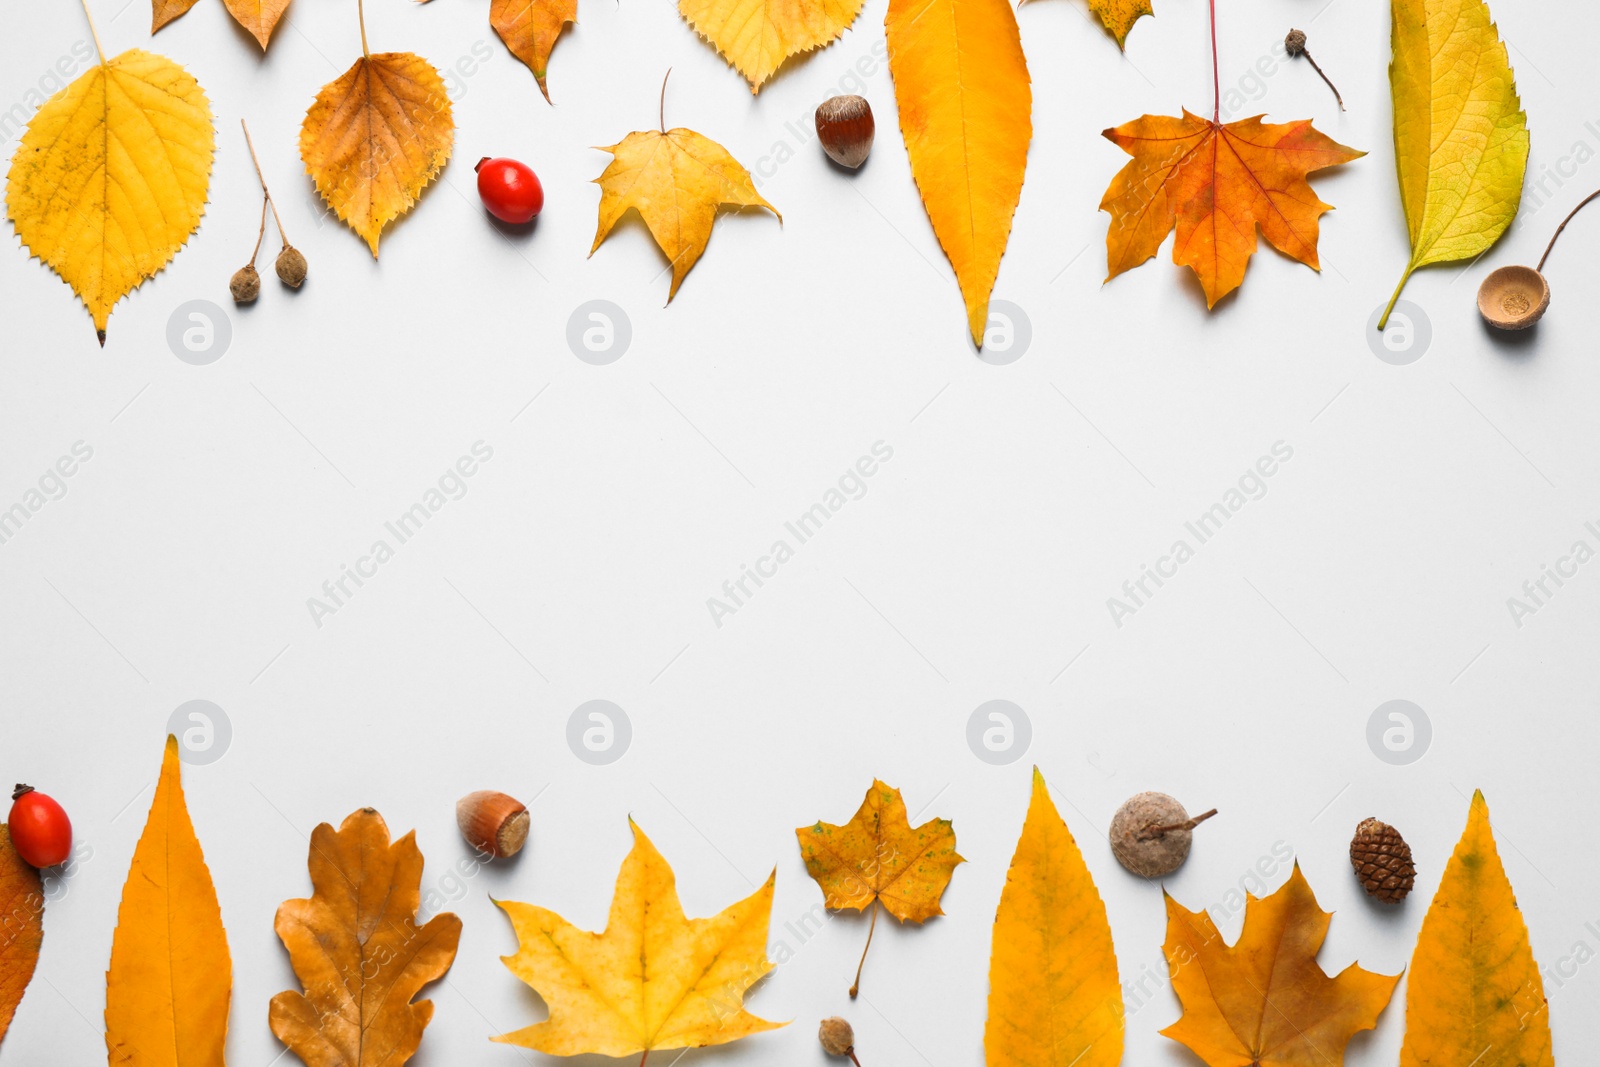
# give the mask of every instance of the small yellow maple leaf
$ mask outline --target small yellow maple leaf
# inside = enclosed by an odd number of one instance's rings
[[[596,181],[602,188],[598,226],[590,254],[597,250],[628,210],[637,209],[658,246],[669,257],[672,274],[668,302],[674,297],[683,280],[706,249],[719,205],[765,207],[781,220],[781,215],[757,192],[748,172],[719,144],[690,129],[676,128],[669,130],[636,131],[617,144],[600,148],[615,157]]]
[[[1052,802],[1043,775],[1035,768],[1027,815],[1007,875],[993,927],[988,1012],[984,1041],[987,1067],[1118,1067],[1124,1046],[1123,1001],[1111,931],[1103,901],[1074,838]]]
[[[452,913],[435,914],[425,925],[417,926],[423,858],[411,832],[392,844],[386,822],[370,807],[350,814],[337,831],[324,822],[312,832],[308,862],[314,892],[310,898],[288,900],[279,907],[273,923],[305,992],[283,991],[272,998],[268,1020],[276,1037],[311,1067],[400,1067],[416,1052],[435,1005],[430,1001],[412,1002],[422,987],[446,974],[456,956],[462,921]]]
[[[448,162],[453,146],[454,124],[451,102],[440,74],[426,59],[408,52],[370,54],[362,24],[363,55],[338,79],[322,87],[304,119],[299,140],[302,159],[319,192],[338,216],[366,240],[376,260],[381,232],[386,225],[411,209],[424,189]]]
[[[231,960],[215,890],[185,803],[177,739],[169,734],[154,798],[124,886],[106,979],[105,1036],[111,1067],[180,1067],[192,1064],[223,1064],[231,992]]]
[[[1242,935],[1229,947],[1206,911],[1192,912],[1167,895],[1168,931],[1164,949],[1183,1010],[1181,1019],[1161,1033],[1187,1046],[1211,1067],[1340,1067],[1347,1044],[1354,1034],[1374,1027],[1400,979],[1371,973],[1353,963],[1336,977],[1327,976],[1315,959],[1326,937],[1332,915],[1321,910],[1297,863],[1289,881],[1270,897],[1247,899]]]
[[[133,48],[106,62],[105,58],[48,100],[29,122],[10,167],[6,197],[8,214],[26,248],[70,284],[89,310],[102,346],[111,309],[122,297],[164,268],[196,229],[205,206],[214,151],[214,132],[209,104],[201,87],[184,69],[166,58]]]
[[[765,0],[679,0],[680,14],[746,78],[754,94],[791,56],[822,47],[841,36],[859,14],[863,0],[785,0],[781,4]]]
[[[1538,964],[1532,953],[1527,925],[1497,851],[1486,802],[1481,792],[1473,797],[1468,824],[1444,873],[1441,884],[1423,922],[1408,980],[1405,1036],[1400,1055],[1400,1067],[1461,1063],[1484,1067],[1554,1067],[1548,1005]]]
[[[520,943],[517,954],[501,958],[510,971],[540,994],[550,1011],[548,1020],[492,1039],[559,1056],[590,1054],[620,1057],[660,1050],[723,1044],[786,1025],[761,1019],[743,1008],[743,994],[773,967],[765,952],[776,872],[757,892],[706,919],[687,919],[678,898],[673,870],[631,818],[635,844],[620,869],[606,929],[598,934],[582,931],[549,909],[510,901],[496,902],[508,915]]]
[[[955,835],[950,820],[935,818],[917,827],[911,827],[900,791],[875,779],[854,817],[844,826],[820,822],[795,830],[808,872],[822,889],[828,909],[873,910],[866,944],[870,945],[879,903],[898,920],[920,923],[943,913],[939,901],[962,857],[955,850]],[[859,992],[860,966],[849,995]]]

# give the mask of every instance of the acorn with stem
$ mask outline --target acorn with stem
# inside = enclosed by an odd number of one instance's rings
[[[1557,227],[1536,266],[1510,265],[1496,269],[1483,280],[1478,293],[1477,304],[1481,317],[1491,326],[1501,331],[1519,331],[1532,327],[1543,316],[1550,302],[1550,288],[1542,272],[1557,240],[1576,214],[1592,201],[1600,197],[1600,190],[1596,190],[1579,202]]]
[[[288,242],[281,218],[265,181],[247,125],[241,117],[241,126],[264,196],[262,227],[264,233],[265,211],[269,205],[282,243],[282,248],[275,260],[274,268],[281,282],[289,287],[298,289],[307,276],[307,263],[303,254]],[[254,275],[254,253],[248,269]],[[257,247],[259,251],[260,238],[258,234]]]

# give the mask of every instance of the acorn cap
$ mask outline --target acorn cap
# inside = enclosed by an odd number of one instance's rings
[[[1215,810],[1191,820],[1183,805],[1170,795],[1157,792],[1144,792],[1131,797],[1114,816],[1109,832],[1110,844],[1119,863],[1132,873],[1147,879],[1162,877],[1175,871],[1186,861],[1191,849],[1193,826],[1215,815]]]
[[[1547,310],[1550,300],[1550,292],[1547,281],[1539,271],[1527,266],[1509,265],[1491,272],[1480,285],[1477,300],[1478,309],[1486,322],[1497,329],[1511,331],[1526,329],[1534,325]]]

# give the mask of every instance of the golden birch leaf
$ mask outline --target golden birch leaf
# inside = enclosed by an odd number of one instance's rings
[[[212,118],[206,95],[191,75],[167,58],[133,48],[108,61],[100,61],[44,104],[29,122],[10,166],[6,196],[8,214],[25,247],[72,286],[90,313],[102,346],[110,312],[119,299],[164,268],[196,229],[205,206],[214,149]]]
[[[0,823],[0,917],[0,1002],[0,1041],[4,1038],[36,967],[42,945],[45,899],[39,871],[21,859],[11,841],[7,827]]]
[[[1400,1057],[1401,1067],[1419,1067],[1455,1063],[1486,1067],[1553,1067],[1552,1038],[1541,974],[1532,953],[1527,926],[1497,851],[1484,796],[1475,794],[1467,826],[1444,873],[1441,884],[1423,922],[1408,981],[1405,1036]]]
[[[231,988],[231,960],[214,887],[185,804],[176,737],[169,736],[151,810],[124,886],[107,977],[105,1020],[110,1067],[187,1067],[223,1064]]]
[[[308,863],[313,889],[311,898],[287,900],[278,909],[274,924],[305,992],[282,991],[270,1001],[269,1020],[273,1033],[309,1067],[400,1067],[414,1055],[435,1008],[431,1001],[413,1001],[423,987],[445,975],[456,956],[462,921],[452,913],[435,914],[425,925],[417,926],[423,858],[411,832],[392,844],[385,821],[368,807],[350,814],[337,831],[324,822],[312,832]]]
[[[1346,1046],[1354,1033],[1374,1028],[1400,979],[1371,973],[1353,963],[1337,976],[1329,977],[1316,962],[1332,917],[1321,910],[1297,863],[1289,881],[1270,897],[1247,899],[1243,929],[1236,944],[1228,946],[1206,911],[1192,912],[1167,895],[1168,931],[1164,950],[1184,1014],[1162,1034],[1185,1045],[1211,1067],[1341,1067]]]
[[[650,841],[631,821],[635,842],[619,873],[606,929],[598,934],[582,931],[548,909],[515,902],[497,902],[510,918],[519,942],[517,954],[501,958],[511,972],[534,989],[549,1008],[548,1020],[492,1039],[557,1056],[588,1054],[623,1057],[659,1050],[723,1044],[785,1025],[758,1018],[743,1007],[743,993],[773,967],[765,955],[776,872],[757,892],[707,919],[686,919],[676,891],[674,872]]]
[[[254,36],[262,50],[266,50],[273,31],[289,5],[290,0],[224,0],[227,9],[237,22]]]
[[[550,100],[546,79],[549,60],[557,40],[567,24],[576,22],[577,0],[491,0],[490,15],[491,25],[509,50],[531,70],[546,101]]]
[[[971,338],[981,348],[988,317],[987,308],[1020,196],[1031,135],[1031,84],[1012,7],[1008,0],[890,0],[886,20],[887,42],[901,129],[913,174],[936,235],[955,272],[964,299]]]
[[[956,866],[965,861],[955,850],[956,838],[950,820],[934,818],[918,827],[911,827],[900,791],[876,779],[853,818],[843,826],[820,822],[795,830],[808,872],[824,892],[826,908],[866,910],[878,902],[899,921],[920,923],[943,913],[939,902]],[[869,948],[878,913],[874,907],[867,938]],[[850,993],[853,998],[859,990],[860,967]]]
[[[781,220],[781,215],[757,192],[748,172],[720,145],[691,130],[676,127],[669,131],[635,131],[618,144],[599,148],[615,157],[596,181],[602,188],[598,226],[590,254],[596,251],[628,209],[637,210],[654,239],[671,263],[672,275],[668,303],[706,248],[719,205],[765,207]]]
[[[863,0],[683,0],[679,0],[679,13],[746,78],[754,94],[791,56],[825,46],[842,35],[858,15]]]
[[[1413,254],[1378,328],[1382,327],[1411,274],[1420,266],[1475,258],[1490,248],[1511,224],[1519,207],[1529,150],[1529,134],[1506,50],[1483,0],[1393,0],[1392,11],[1392,83],[1396,160],[1402,201]]]
[[[376,260],[381,232],[387,224],[407,212],[451,156],[454,128],[452,109],[441,75],[428,61],[412,53],[370,53],[365,52],[345,74],[322,88],[303,121],[300,139],[301,157],[320,194],[342,220],[365,239]]]
[[[152,0],[152,35],[168,23],[185,14],[193,7],[197,0]]]
[[[1075,840],[1051,800],[1044,778],[1035,768],[1029,809],[1007,876],[993,927],[988,1012],[984,1042],[987,1067],[1115,1067],[1121,1061],[1124,1042],[1123,1003],[1113,942],[1105,907]]]

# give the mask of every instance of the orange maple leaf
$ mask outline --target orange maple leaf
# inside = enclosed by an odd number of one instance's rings
[[[1308,173],[1354,160],[1366,153],[1336,143],[1304,120],[1285,124],[1264,124],[1259,115],[1225,124],[1196,116],[1185,109],[1181,118],[1149,115],[1102,133],[1134,158],[1113,179],[1099,207],[1112,215],[1107,238],[1108,280],[1152,258],[1176,224],[1173,262],[1191,267],[1199,277],[1210,307],[1241,284],[1249,259],[1255,250],[1257,227],[1275,248],[1314,269],[1320,269],[1317,247],[1320,215],[1332,208],[1318,199],[1306,180]]]

